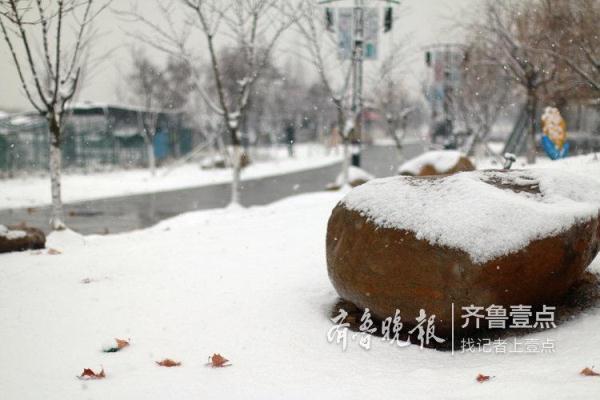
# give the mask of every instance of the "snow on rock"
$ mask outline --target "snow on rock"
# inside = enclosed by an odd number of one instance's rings
[[[596,217],[600,209],[600,183],[588,177],[559,170],[532,169],[502,173],[498,171],[477,171],[461,173],[437,179],[396,177],[375,180],[358,187],[347,194],[343,201],[347,208],[361,212],[381,227],[413,231],[419,239],[424,239],[432,244],[443,245],[465,251],[475,263],[481,263],[520,250],[533,240],[550,236],[564,231],[576,223]],[[498,181],[502,184],[515,184],[540,188],[538,194],[505,190],[490,185],[485,181]]]
[[[431,165],[439,173],[445,173],[455,166],[463,155],[459,151],[449,150],[440,150],[436,151],[432,151],[426,152],[412,159],[407,161],[399,167],[398,174],[404,174],[419,175],[423,168],[427,165]]]
[[[13,240],[23,238],[28,234],[25,231],[21,230],[9,230],[6,226],[2,225],[0,225],[0,237],[6,238],[8,240]]]
[[[218,154],[214,154],[216,155],[209,156],[204,158],[200,163],[200,165],[202,169],[224,168],[228,167],[225,159],[222,155]]]
[[[568,171],[572,173],[588,177],[590,179],[600,182],[600,154],[598,153],[584,155],[564,158],[559,160],[555,160],[543,159],[539,161],[534,165],[530,168],[548,168]]]
[[[348,182],[353,186],[358,186],[353,184],[354,182],[359,183],[364,183],[373,179],[374,179],[374,176],[362,169],[355,166],[349,166],[348,175]],[[338,188],[344,185],[344,177],[343,172],[337,176],[335,184]]]

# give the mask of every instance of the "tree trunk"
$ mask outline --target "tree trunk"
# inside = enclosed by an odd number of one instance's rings
[[[349,185],[349,173],[350,159],[349,142],[349,138],[346,132],[346,125],[345,114],[341,109],[341,105],[338,105],[338,130],[342,139],[343,152],[342,173],[342,187]]]
[[[50,226],[52,230],[64,230],[66,226],[63,221],[64,221],[63,207],[61,195],[61,174],[62,154],[60,146],[61,128],[56,115],[51,115],[48,117],[50,142],[50,149],[49,164],[51,184],[52,209],[51,213]]]
[[[392,119],[391,121],[388,117],[387,122],[387,127],[389,136],[391,136],[394,141],[397,150],[400,155],[402,152],[402,140],[397,134],[397,125]]]
[[[153,141],[152,138],[150,138],[146,137],[145,141],[147,153],[148,163],[148,167],[152,176],[155,176],[156,172],[156,161],[155,157]]]
[[[349,171],[350,161],[349,140],[345,137],[343,137],[343,152],[342,175],[342,187],[348,185],[349,183]]]
[[[535,130],[536,106],[537,100],[536,96],[534,92],[530,90],[528,94],[527,103],[527,108],[529,119],[528,145],[527,146],[527,160],[528,164],[535,164],[536,160],[536,145]]]
[[[240,205],[240,191],[241,169],[241,147],[239,143],[233,143],[233,173],[231,189],[231,198],[230,205]]]
[[[477,146],[478,148],[479,141],[476,133],[472,133],[467,139],[464,148],[463,152],[469,157],[475,156],[476,150]]]
[[[477,157],[481,156],[481,150],[485,147],[486,143],[483,136],[486,136],[489,131],[489,129],[485,124],[478,129],[473,129],[472,132],[473,132],[469,139],[465,148],[465,154],[470,157]]]

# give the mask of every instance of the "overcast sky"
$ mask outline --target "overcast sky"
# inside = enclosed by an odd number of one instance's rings
[[[455,41],[457,36],[449,31],[450,19],[458,17],[468,7],[474,4],[479,0],[404,0],[400,17],[395,27],[394,38],[404,37],[406,33],[411,33],[407,79],[416,82],[422,73],[422,47],[432,43]],[[126,33],[137,28],[126,23],[111,10],[107,10],[96,22],[102,34],[96,39],[94,50],[97,54],[106,55],[95,69],[93,76],[86,81],[79,96],[79,101],[124,102],[118,95],[118,87],[128,69],[130,60],[128,47],[132,42],[132,38]],[[4,40],[0,44],[0,109],[9,110],[27,110],[31,109],[24,96]],[[160,16],[151,6],[152,0],[113,0],[113,9],[128,9],[133,4],[137,4],[151,17],[160,22]],[[287,38],[280,45],[280,49],[293,45],[294,40]],[[276,56],[281,60],[288,57],[280,51]],[[382,39],[384,43],[390,40],[389,36]]]

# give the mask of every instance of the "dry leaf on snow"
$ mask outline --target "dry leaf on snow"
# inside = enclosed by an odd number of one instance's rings
[[[58,255],[62,254],[62,252],[58,250],[53,248],[49,248],[47,251],[47,254],[50,255]]]
[[[180,366],[181,364],[181,362],[177,362],[171,359],[167,358],[160,361],[156,361],[156,364],[160,366],[167,367],[171,367]]]
[[[487,375],[484,375],[480,373],[476,378],[476,381],[480,383],[482,383],[490,380],[491,377]]]
[[[600,373],[599,373],[595,371],[591,368],[585,367],[580,373],[581,375],[586,376],[600,376]]]
[[[129,340],[126,340],[115,338],[116,346],[114,346],[103,349],[103,352],[108,353],[110,353],[117,352],[130,345],[130,344]]]
[[[104,379],[105,377],[105,373],[103,367],[99,373],[95,373],[92,369],[88,368],[85,368],[82,373],[78,378],[81,379],[85,380],[100,379]]]
[[[218,353],[216,353],[211,356],[209,356],[209,363],[206,364],[209,365],[213,367],[213,368],[222,367],[226,367],[231,366],[231,364],[227,364],[229,361]]]

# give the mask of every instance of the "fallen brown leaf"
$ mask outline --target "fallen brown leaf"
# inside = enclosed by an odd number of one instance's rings
[[[47,254],[50,255],[58,255],[62,254],[62,252],[56,249],[50,248],[47,250]]]
[[[490,380],[491,377],[487,375],[484,375],[480,373],[476,378],[476,381],[480,383],[482,383]]]
[[[95,373],[92,369],[88,368],[85,368],[82,373],[79,377],[81,379],[87,380],[96,379],[104,379],[105,377],[105,373],[103,367],[99,373]]]
[[[117,347],[118,349],[122,349],[130,345],[129,340],[126,340],[115,338],[116,344],[117,342]]]
[[[122,349],[126,347],[130,344],[128,340],[124,340],[116,338],[115,337],[116,346],[104,348],[102,352],[109,353],[113,353],[121,351]]]
[[[213,367],[213,368],[222,367],[227,367],[232,365],[230,364],[226,364],[230,361],[229,360],[225,358],[218,353],[215,353],[211,356],[209,356],[209,363],[206,364],[209,365]]]
[[[171,367],[180,366],[181,364],[181,362],[177,362],[171,359],[167,358],[159,362],[160,361],[156,361],[156,364],[160,366],[167,367]]]
[[[600,373],[599,373],[595,371],[591,368],[585,367],[580,373],[581,375],[586,376],[600,376]]]

